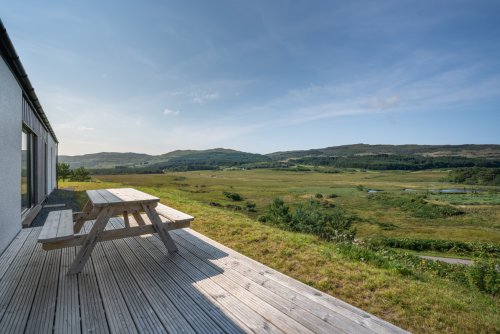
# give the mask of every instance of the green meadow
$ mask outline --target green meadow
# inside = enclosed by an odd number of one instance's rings
[[[482,192],[466,194],[438,194],[434,190],[465,187],[441,181],[447,176],[447,171],[364,171],[346,170],[336,173],[288,171],[260,169],[251,170],[200,171],[145,175],[95,175],[92,182],[60,182],[60,188],[69,187],[77,190],[116,187],[134,187],[161,197],[161,202],[196,216],[192,228],[254,259],[308,284],[416,333],[491,333],[500,331],[500,300],[498,291],[490,289],[498,286],[498,275],[472,272],[463,273],[449,267],[439,267],[414,258],[410,264],[407,256],[400,258],[401,249],[388,257],[382,251],[367,251],[363,249],[324,241],[313,235],[291,232],[260,222],[257,218],[266,213],[273,200],[279,196],[293,209],[312,198],[320,202],[325,212],[339,206],[352,217],[357,231],[357,242],[374,238],[408,238],[460,242],[484,243],[495,251],[500,244],[500,211],[498,187],[481,187]],[[474,281],[478,277],[487,281],[473,284],[465,283],[460,280]],[[490,287],[489,294],[478,288],[482,284]],[[415,254],[415,250],[408,250],[407,254]],[[442,274],[453,271],[453,275]]]
[[[279,197],[292,206],[305,202],[318,194],[322,195],[322,201],[341,206],[349,213],[356,216],[357,236],[361,238],[377,236],[397,236],[468,241],[481,241],[500,242],[500,209],[498,205],[500,197],[498,193],[485,192],[480,194],[432,194],[430,190],[454,188],[458,185],[439,181],[448,174],[443,171],[403,172],[399,171],[368,172],[350,171],[335,173],[299,172],[264,170],[205,171],[185,172],[150,175],[121,175],[98,176],[97,179],[109,182],[124,182],[135,187],[146,186],[172,192],[207,205],[230,206],[227,210],[238,211],[253,219],[264,213],[274,198]],[[439,217],[431,219],[416,216],[393,205],[389,205],[377,199],[378,195],[411,197],[419,194],[427,195],[428,201],[439,205],[456,204],[465,214],[452,217]],[[223,192],[232,192],[241,195],[243,201],[233,201],[225,196]],[[246,211],[246,202],[255,203],[255,212]],[[384,191],[375,195],[367,193],[370,189]],[[492,187],[482,189],[493,191],[500,190]],[[409,192],[404,189],[411,189],[418,192]]]

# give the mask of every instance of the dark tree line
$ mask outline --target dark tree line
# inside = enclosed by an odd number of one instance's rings
[[[496,186],[500,185],[500,168],[463,168],[454,170],[449,173],[448,180],[455,183],[471,184],[478,185],[491,185]]]
[[[318,166],[327,166],[341,168],[353,168],[377,170],[419,170],[445,168],[473,167],[496,168],[500,168],[500,160],[494,160],[474,158],[459,157],[455,156],[447,157],[430,157],[411,155],[395,155],[381,154],[379,155],[369,155],[345,157],[330,157],[326,156],[320,157],[308,157],[292,160],[292,162],[299,164]]]

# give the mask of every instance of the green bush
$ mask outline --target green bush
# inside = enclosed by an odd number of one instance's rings
[[[64,181],[67,179],[69,179],[72,174],[71,170],[70,169],[70,165],[66,163],[57,163],[56,168],[56,170],[57,180],[61,180]]]
[[[332,241],[350,241],[354,240],[356,231],[352,228],[353,218],[347,215],[342,208],[337,207],[330,212],[323,211],[319,202],[313,199],[309,200],[307,204],[300,204],[292,214],[290,207],[284,203],[282,199],[276,198],[271,205],[266,215],[259,217],[259,221],[264,222],[289,230],[299,232],[314,234],[325,240]]]
[[[256,204],[253,202],[247,201],[246,204],[246,208],[245,206],[246,211],[250,212],[254,212],[258,211],[256,209]]]
[[[83,167],[81,167],[71,171],[71,173],[70,178],[69,176],[70,181],[82,182],[91,181],[90,172]]]
[[[464,214],[464,211],[461,210],[449,205],[439,205],[427,202],[425,195],[413,194],[401,194],[396,195],[385,193],[378,193],[369,195],[369,199],[375,200],[385,206],[396,207],[408,212],[413,216],[419,218],[426,218],[430,219],[443,218]]]
[[[243,201],[243,197],[240,194],[226,191],[223,192],[223,193],[227,198],[232,200],[235,201]]]
[[[479,259],[475,260],[468,273],[469,282],[479,288],[479,290],[487,292],[493,295],[500,295],[500,263],[498,260],[486,259]]]
[[[320,193],[316,193],[315,196],[315,198],[320,199],[324,198],[322,197],[324,196]]]

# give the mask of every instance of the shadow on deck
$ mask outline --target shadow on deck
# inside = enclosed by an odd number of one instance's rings
[[[44,252],[36,241],[41,227],[23,230],[0,257],[0,333],[36,332],[41,333],[240,333],[403,333],[404,331],[374,316],[290,278],[217,243],[190,229],[178,230],[171,233],[179,249],[177,254],[168,254],[163,244],[155,234],[98,243],[83,271],[77,275],[65,275],[76,254],[76,247]],[[108,228],[122,227],[122,219],[114,218]]]

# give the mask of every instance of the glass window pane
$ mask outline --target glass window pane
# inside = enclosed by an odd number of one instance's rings
[[[29,150],[28,135],[23,129],[22,134],[21,160],[21,205],[22,211],[30,207],[29,198],[29,173],[30,175],[29,166]]]

